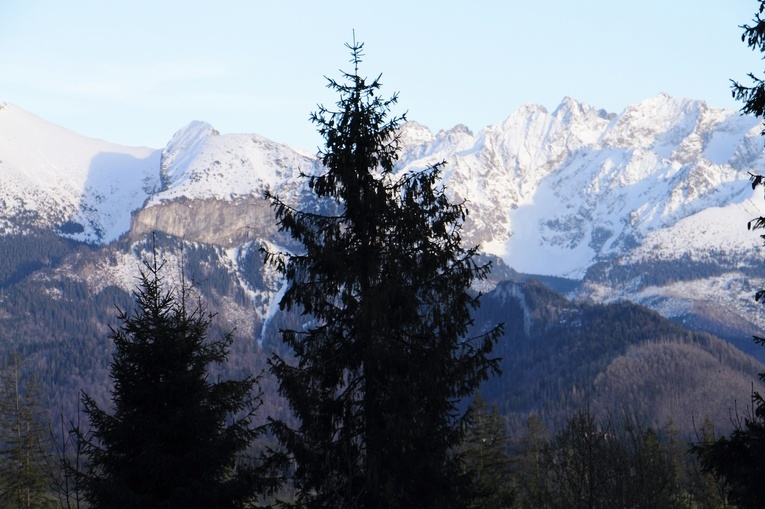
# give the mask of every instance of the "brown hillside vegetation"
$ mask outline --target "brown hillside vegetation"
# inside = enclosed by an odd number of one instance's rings
[[[497,404],[501,412],[506,415],[512,432],[519,432],[530,414],[539,415],[551,429],[558,429],[570,415],[585,408],[600,416],[623,412],[634,413],[650,425],[663,425],[671,419],[684,434],[694,433],[694,425],[709,417],[718,430],[729,429],[737,406],[741,412],[747,406],[752,388],[761,386],[756,374],[764,370],[760,363],[727,342],[709,334],[688,331],[646,308],[628,302],[600,305],[568,300],[537,282],[530,281],[522,283],[501,282],[496,290],[485,295],[477,319],[477,326],[492,319],[506,322],[506,332],[494,352],[502,358],[502,376],[486,383],[482,389],[487,400]]]
[[[708,416],[721,427],[728,427],[724,419],[734,413],[737,405],[740,409],[747,404],[752,385],[757,379],[756,374],[763,366],[730,345],[710,336],[706,345],[696,342],[658,342],[631,346],[626,353],[615,358],[594,380],[593,408],[597,411],[604,411],[625,405],[642,415],[651,415],[655,424],[660,425],[672,420],[682,429],[688,430],[699,424]]]

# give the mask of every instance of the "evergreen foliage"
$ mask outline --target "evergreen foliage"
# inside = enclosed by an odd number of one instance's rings
[[[34,271],[44,267],[55,267],[68,254],[74,249],[80,248],[89,249],[85,246],[62,237],[50,231],[34,229],[25,234],[0,235],[0,284],[0,288],[5,288],[21,281]]]
[[[753,73],[749,73],[748,76],[752,82],[752,86],[748,87],[732,79],[732,94],[735,99],[743,102],[742,112],[760,117],[765,116],[765,81],[758,77]],[[765,52],[765,20],[762,19],[762,15],[765,10],[765,1],[759,0],[759,8],[753,19],[753,25],[742,25],[743,31],[741,38],[753,51]]]
[[[731,507],[728,502],[726,482],[723,477],[714,474],[709,469],[705,469],[699,458],[697,447],[701,444],[711,444],[717,440],[714,426],[709,419],[705,419],[696,433],[694,446],[689,451],[687,447],[682,448],[685,453],[685,471],[683,476],[696,504],[699,509],[719,509]]]
[[[599,422],[587,409],[570,416],[566,425],[549,441],[543,440],[543,427],[538,419],[530,420],[527,436],[522,440],[516,458],[516,484],[518,488],[517,506],[527,508],[581,508],[586,509],[624,507],[654,509],[665,508],[696,507],[683,504],[693,499],[680,483],[680,465],[674,459],[672,441],[658,431],[644,426],[633,417],[625,414],[619,419],[609,418]]]
[[[208,340],[207,334],[212,318],[199,303],[190,309],[188,289],[183,284],[178,294],[164,289],[155,253],[154,262],[141,271],[140,284],[135,293],[136,309],[131,313],[118,311],[119,327],[111,328],[110,338],[114,341],[115,351],[111,365],[113,414],[103,410],[85,393],[82,397],[83,409],[90,422],[90,431],[75,426],[72,431],[86,460],[86,466],[74,473],[91,508],[243,508],[273,485],[256,467],[240,456],[261,432],[250,423],[260,399],[252,394],[257,379],[210,382],[209,366],[225,362],[232,339],[230,334],[218,340]]]
[[[544,460],[544,455],[550,439],[548,430],[543,420],[537,414],[531,414],[526,421],[524,431],[520,439],[514,443],[512,458],[513,469],[514,501],[516,507],[541,508],[548,507],[549,501],[547,490],[547,466]]]
[[[729,436],[724,436],[712,441],[700,441],[693,445],[693,451],[699,458],[704,471],[712,473],[722,484],[727,499],[742,509],[762,508],[765,504],[765,444],[765,405],[759,392],[753,392],[751,412],[739,419],[736,427]]]
[[[703,441],[695,444],[693,450],[698,456],[705,471],[712,473],[724,482],[724,488],[728,499],[738,507],[747,509],[765,507],[765,420],[765,400],[753,386],[751,410],[737,422],[737,426],[728,437],[724,436],[714,441]],[[748,87],[732,80],[733,97],[743,102],[742,112],[752,114],[761,117],[765,116],[765,81],[749,72],[753,85]],[[765,20],[761,18],[765,8],[765,0],[760,0],[759,9],[753,20],[754,25],[743,25],[742,40],[753,50],[765,53]],[[765,228],[765,216],[751,220],[747,227],[757,229]],[[765,184],[765,176],[751,174],[752,189]],[[759,290],[754,297],[760,302],[765,296],[765,290]],[[765,338],[755,335],[754,340],[761,345],[765,344]],[[760,380],[765,382],[765,373],[760,373]]]
[[[271,428],[296,464],[295,481],[299,504],[314,507],[342,508],[359,507],[465,507],[468,482],[454,453],[464,434],[465,416],[457,404],[473,394],[481,382],[497,371],[498,360],[489,357],[500,331],[497,327],[468,336],[472,312],[479,299],[468,291],[472,282],[486,277],[490,265],[475,262],[476,248],[463,249],[459,230],[467,212],[463,203],[452,204],[438,185],[442,164],[404,175],[393,172],[398,150],[397,128],[404,117],[388,117],[397,98],[381,99],[379,77],[370,81],[359,75],[363,44],[349,45],[355,72],[342,74],[346,82],[329,81],[328,86],[340,94],[336,112],[322,107],[312,117],[327,145],[320,155],[326,172],[306,177],[322,213],[296,210],[269,193],[280,228],[302,245],[303,251],[296,254],[267,253],[266,259],[286,277],[289,286],[280,303],[282,310],[298,309],[311,320],[305,328],[283,330],[283,340],[294,352],[295,362],[275,354],[270,366],[299,423],[294,427],[276,420]]]
[[[0,380],[0,501],[3,507],[23,509],[38,509],[54,507],[55,502],[50,489],[51,482],[50,473],[51,459],[48,426],[48,417],[41,403],[39,387],[35,382],[25,384],[21,379],[21,363],[18,355],[14,354],[3,371]]]
[[[472,475],[475,496],[468,507],[472,509],[499,509],[512,507],[513,497],[511,479],[511,463],[508,448],[510,443],[505,419],[500,415],[496,406],[489,406],[479,393],[475,397],[470,409],[470,421],[461,449],[465,470]]]

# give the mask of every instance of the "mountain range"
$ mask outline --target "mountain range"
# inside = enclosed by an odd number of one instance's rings
[[[715,334],[762,361],[765,357],[750,339],[765,323],[752,294],[765,285],[759,236],[747,229],[747,221],[765,213],[764,198],[749,185],[749,173],[765,173],[765,148],[758,119],[732,111],[712,108],[701,101],[659,95],[613,114],[567,98],[551,113],[539,105],[523,106],[501,123],[474,133],[462,125],[436,133],[415,122],[405,122],[400,131],[401,152],[396,171],[403,172],[446,161],[442,184],[453,200],[465,200],[469,211],[462,238],[495,262],[493,277],[479,288],[490,300],[513,294],[516,302],[523,302],[533,278],[566,296],[544,298],[555,309],[621,309],[628,300],[689,329]],[[57,309],[55,302],[109,297],[126,306],[142,259],[152,250],[146,239],[152,234],[162,235],[163,255],[173,264],[194,262],[195,267],[182,275],[206,281],[202,291],[225,327],[235,327],[243,339],[235,369],[261,365],[267,348],[278,348],[278,324],[300,318],[279,315],[276,304],[284,283],[262,263],[257,249],[264,243],[282,249],[296,248],[277,230],[272,210],[262,195],[267,188],[298,208],[312,208],[312,199],[300,175],[321,171],[318,156],[251,134],[221,134],[205,122],[195,121],[179,130],[163,149],[127,147],[86,138],[6,103],[0,105],[0,244],[5,261],[0,268],[0,332],[9,347],[23,345],[42,360],[51,344],[63,349],[55,331],[37,332],[38,339],[8,337],[33,327],[18,315],[20,295],[36,296],[32,307]],[[640,337],[633,342],[626,342],[592,365],[592,373],[576,381],[580,394],[619,357],[660,342],[660,337]],[[674,333],[670,334],[676,352],[692,347],[718,357],[717,363],[734,358],[716,340]],[[725,366],[739,391],[761,365],[738,358]],[[105,352],[105,307],[87,316],[94,324],[89,345]],[[505,310],[485,319],[500,321],[509,314],[530,322],[515,333],[530,337],[539,317]],[[106,380],[104,353],[80,383],[91,387]],[[499,401],[506,394],[495,386],[487,389]],[[506,342],[500,349],[511,355]]]

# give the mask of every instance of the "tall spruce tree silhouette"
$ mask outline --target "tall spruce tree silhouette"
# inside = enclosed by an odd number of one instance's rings
[[[343,73],[343,83],[328,78],[328,87],[340,94],[336,111],[321,106],[311,117],[326,142],[321,157],[324,173],[305,176],[320,212],[298,210],[268,192],[281,230],[289,233],[303,248],[294,254],[266,252],[266,262],[274,265],[289,283],[279,307],[298,310],[308,319],[306,329],[282,331],[284,342],[293,350],[295,360],[274,354],[269,364],[298,421],[296,428],[282,421],[272,421],[272,429],[295,466],[296,503],[302,507],[353,508],[465,507],[470,491],[469,475],[464,475],[454,450],[463,437],[466,416],[458,402],[474,393],[480,382],[498,370],[498,361],[490,355],[502,327],[470,335],[472,310],[479,306],[479,298],[468,290],[472,282],[485,278],[491,267],[476,262],[476,248],[462,248],[460,232],[467,211],[464,203],[451,203],[439,184],[443,162],[419,171],[398,174],[394,168],[399,148],[398,128],[404,117],[388,117],[398,96],[382,100],[380,77],[370,80],[359,75],[363,44],[348,44],[354,73]]]

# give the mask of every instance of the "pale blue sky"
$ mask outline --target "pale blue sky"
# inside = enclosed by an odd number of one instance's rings
[[[476,131],[502,121],[523,103],[539,103],[553,110],[566,95],[617,114],[628,105],[663,93],[704,100],[714,107],[740,108],[730,97],[729,78],[744,79],[748,71],[761,72],[764,62],[740,41],[741,25],[750,21],[757,8],[756,0],[649,0],[630,2],[615,0],[393,1],[201,1],[187,0],[81,1],[1,0],[0,11],[0,102],[9,102],[81,134],[127,145],[164,146],[174,132],[193,120],[206,120],[222,133],[257,133],[274,140],[314,151],[321,141],[308,117],[319,102],[329,106],[337,99],[325,87],[324,75],[338,77],[338,69],[350,69],[345,43],[351,40],[353,30],[365,46],[364,75],[382,74],[385,94],[400,93],[399,111],[437,132],[461,123]]]

